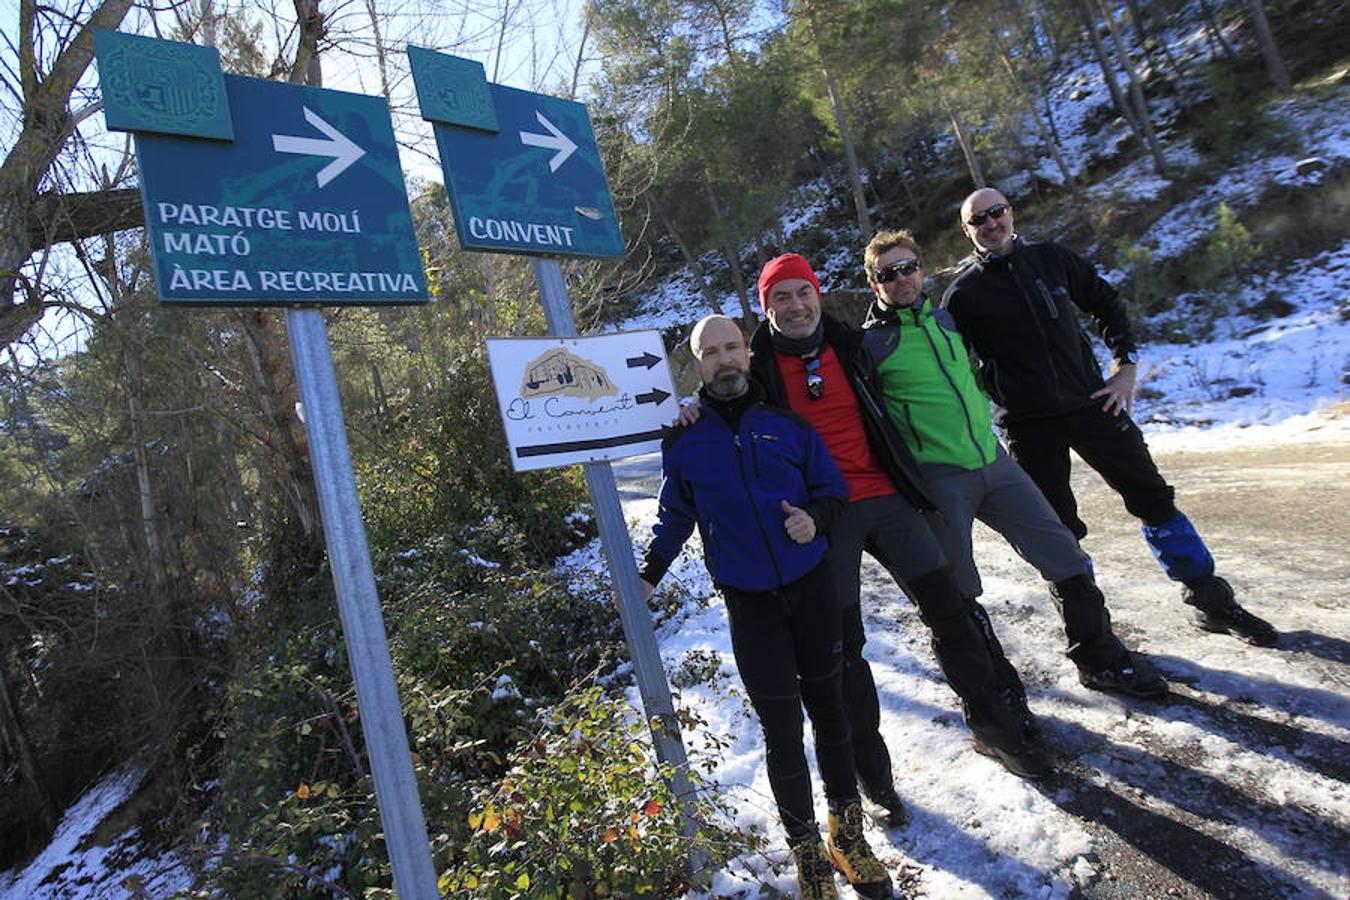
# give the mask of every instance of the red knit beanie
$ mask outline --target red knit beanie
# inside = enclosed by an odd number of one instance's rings
[[[821,285],[809,262],[801,255],[789,253],[778,256],[765,264],[758,278],[758,289],[760,305],[767,313],[768,295],[774,284],[787,279],[804,279],[810,282],[819,294]]]

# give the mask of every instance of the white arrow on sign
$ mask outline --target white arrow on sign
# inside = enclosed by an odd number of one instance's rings
[[[332,157],[332,161],[317,173],[318,188],[322,188],[363,156],[367,152],[307,107],[302,107],[306,120],[327,136],[328,140],[285,135],[272,134],[274,147],[277,152]]]
[[[578,145],[565,135],[549,120],[540,112],[536,110],[536,118],[551,134],[543,134],[521,131],[519,135],[523,145],[552,149],[557,151],[549,162],[550,171],[555,173],[577,148]]]

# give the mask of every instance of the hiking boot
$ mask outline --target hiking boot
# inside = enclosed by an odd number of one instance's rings
[[[1043,778],[1053,773],[1054,769],[1048,759],[1040,748],[1031,742],[1024,742],[1015,747],[1009,748],[1001,747],[988,743],[978,735],[973,735],[972,740],[972,748],[978,753],[998,761],[1009,771],[1018,776],[1033,780]]]
[[[1090,689],[1124,694],[1144,698],[1159,698],[1168,694],[1168,682],[1158,670],[1142,658],[1127,652],[1116,660],[1097,669],[1079,668],[1079,682]]]
[[[1271,624],[1248,611],[1236,602],[1232,587],[1225,579],[1214,576],[1195,581],[1183,587],[1183,601],[1194,608],[1194,623],[1203,630],[1215,633],[1229,633],[1251,644],[1258,646],[1273,646],[1278,640],[1279,634]]]
[[[797,870],[797,881],[799,896],[804,900],[838,900],[838,894],[834,879],[834,870],[826,853],[824,845],[817,835],[790,846]]]
[[[888,791],[872,794],[863,791],[862,807],[865,813],[882,828],[903,828],[909,823],[910,815],[894,788]]]
[[[1029,708],[1024,691],[1006,687],[1001,692],[1013,713],[1021,732],[1023,738],[1027,741],[1034,741],[1040,738],[1040,731],[1034,715]]]
[[[859,800],[852,800],[837,812],[832,809],[829,814],[826,850],[830,862],[836,870],[843,874],[858,895],[867,898],[892,898],[894,893],[890,877],[885,867],[874,855],[863,833],[863,813]]]

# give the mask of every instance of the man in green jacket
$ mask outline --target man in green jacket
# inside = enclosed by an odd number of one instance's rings
[[[1093,578],[1090,559],[1029,477],[1002,448],[992,430],[989,401],[977,381],[964,344],[947,312],[936,309],[924,292],[920,248],[909,231],[889,231],[877,234],[865,249],[864,266],[875,297],[865,322],[864,351],[873,363],[888,412],[921,467],[928,492],[942,513],[943,524],[935,528],[963,593],[973,599],[983,591],[972,553],[972,525],[977,518],[998,532],[1048,581],[1064,620],[1070,659],[1077,665],[1080,682],[1090,688],[1155,698],[1167,694],[1168,683],[1153,666],[1130,652],[1112,632],[1104,598]]]

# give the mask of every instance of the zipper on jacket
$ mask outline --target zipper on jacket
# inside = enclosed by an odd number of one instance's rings
[[[909,403],[902,403],[902,407],[904,412],[906,423],[911,433],[914,437],[919,451],[922,451],[924,448],[922,435],[915,426],[913,419],[911,408]]]
[[[752,511],[769,559],[774,569],[775,578],[780,588],[784,585],[782,570],[756,504],[745,469],[744,450],[739,433],[733,433],[733,443],[737,453],[737,466],[742,482],[746,497]],[[752,459],[754,455],[752,450]]]
[[[1049,290],[1042,279],[1038,277],[1035,281],[1036,287],[1044,303],[1051,318],[1054,319],[1059,319],[1059,310]]]
[[[759,448],[761,443],[770,443],[779,441],[778,436],[770,433],[758,433],[752,430],[750,431],[751,447],[751,456],[756,478],[762,477],[762,470],[760,464]]]
[[[946,364],[942,360],[940,350],[934,340],[926,323],[919,327],[926,339],[934,355],[934,359],[958,402],[962,412],[971,446],[976,450],[983,462],[984,457],[978,440],[974,432],[973,419],[969,408]],[[936,322],[932,320],[934,326],[942,336],[947,345],[948,351],[954,363],[956,358],[950,337],[945,332]]]
[[[1035,310],[1035,300],[1029,293],[1023,280],[1019,277],[1013,262],[1009,258],[1008,270],[1030,314],[1042,341],[1044,354],[1049,364],[1049,371],[1052,388],[1052,395],[1057,399],[1060,393],[1059,380],[1055,364],[1052,344]]]

